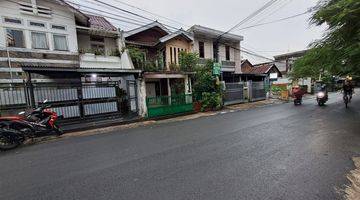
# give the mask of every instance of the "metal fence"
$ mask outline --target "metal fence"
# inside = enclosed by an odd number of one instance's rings
[[[245,102],[244,87],[245,83],[241,82],[237,82],[239,83],[225,83],[225,87],[226,87],[224,94],[224,103],[225,105],[229,105],[234,104],[241,103]]]
[[[3,114],[15,112],[29,108],[29,93],[25,84],[1,84],[0,87],[0,114]]]
[[[193,99],[191,94],[182,95],[166,96],[150,97],[146,98],[146,103],[148,111],[148,118],[163,116],[182,113],[191,112],[193,111]]]
[[[250,82],[251,91],[250,100],[253,101],[265,100],[266,98],[266,88],[265,83],[264,81],[261,81],[257,82]]]
[[[256,81],[249,81],[247,82],[246,82],[225,83],[225,88],[223,100],[224,100],[224,105],[229,105],[241,103],[250,101],[251,102],[253,101],[266,100],[267,86],[264,81],[254,82]]]
[[[14,114],[22,110],[39,106],[47,98],[52,110],[63,116],[65,120],[78,119],[84,119],[88,118],[114,114],[115,115],[123,115],[131,113],[129,112],[135,113],[138,111],[137,104],[137,88],[135,81],[127,81],[127,87],[125,90],[119,87],[118,82],[94,83],[55,83],[13,84],[0,85],[0,109],[1,115]]]

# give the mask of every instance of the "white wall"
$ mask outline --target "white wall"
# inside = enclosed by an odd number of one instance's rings
[[[200,38],[196,38],[194,39],[193,52],[198,53],[199,53],[199,41],[204,42],[204,49],[205,59],[214,59],[213,56],[214,49],[213,48],[213,41],[211,40]],[[239,70],[241,67],[241,52],[238,50],[236,49],[240,49],[240,42],[235,44],[229,45],[230,46],[235,48],[230,48],[230,61],[235,62],[236,66],[236,71],[239,72],[238,68]],[[219,57],[220,61],[225,61],[226,59],[226,50],[225,45],[221,44],[219,46]]]
[[[207,59],[213,59],[213,42],[211,40],[201,39],[195,39],[194,42],[193,48],[193,52],[198,53],[199,53],[199,42],[204,42],[204,58]]]
[[[24,37],[27,49],[31,49],[31,31],[35,31],[46,32],[48,42],[49,50],[53,50],[53,41],[52,34],[59,34],[66,35],[67,39],[69,52],[77,52],[78,48],[77,43],[75,20],[74,14],[65,7],[47,1],[41,0],[37,0],[38,5],[39,5],[51,8],[53,13],[52,18],[43,17],[25,14],[20,13],[19,5],[12,2],[4,1],[0,1],[0,12],[1,16],[0,25],[0,47],[6,47],[6,35],[5,28],[14,28],[24,30]],[[4,23],[4,17],[16,18],[22,20],[22,24]],[[45,28],[39,27],[30,26],[29,21],[39,22],[47,24]],[[51,24],[58,25],[66,25],[66,30],[51,29]],[[31,0],[25,0],[22,2],[31,3]],[[41,51],[40,49],[35,51]]]
[[[94,42],[94,44],[100,44],[104,45],[105,49],[106,55],[102,56],[102,55],[84,54],[80,55],[80,68],[90,68],[105,69],[103,68],[112,69],[134,69],[134,68],[127,50],[123,52],[120,57],[116,56],[110,56],[112,51],[118,48],[121,53],[123,45],[121,38],[104,37],[104,43],[98,42]],[[82,33],[77,35],[79,48],[84,50],[91,49],[90,34]]]
[[[224,45],[219,45],[219,59],[222,61],[226,61],[226,46]],[[233,48],[228,49],[230,50],[230,60],[228,61],[235,61],[235,49]]]

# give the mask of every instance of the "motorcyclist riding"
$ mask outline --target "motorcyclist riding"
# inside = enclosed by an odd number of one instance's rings
[[[326,84],[322,84],[320,88],[320,91],[325,93],[326,97],[328,96],[328,92]]]
[[[347,78],[344,83],[343,86],[343,94],[344,96],[342,97],[349,96],[349,101],[351,101],[354,90],[354,87],[351,82],[351,79]]]
[[[292,93],[294,100],[294,104],[296,105],[300,105],[302,102],[302,98],[304,94],[304,93],[300,86],[297,85],[292,88]]]

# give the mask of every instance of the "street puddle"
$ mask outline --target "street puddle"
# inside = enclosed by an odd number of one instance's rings
[[[345,199],[350,200],[359,200],[360,198],[360,157],[353,158],[353,160],[356,167],[354,170],[350,171],[350,172],[347,176],[348,181],[349,179],[350,185],[345,188]]]

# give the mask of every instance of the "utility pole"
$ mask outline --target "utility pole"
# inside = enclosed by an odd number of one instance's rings
[[[10,72],[10,77],[12,85],[13,83],[13,75],[11,62],[10,53],[8,47],[6,49],[7,52],[8,64]]]

